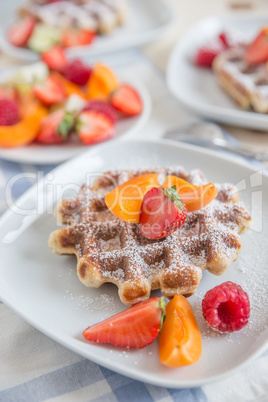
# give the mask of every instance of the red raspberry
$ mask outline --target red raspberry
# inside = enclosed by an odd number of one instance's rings
[[[250,304],[248,296],[238,284],[228,281],[208,291],[205,296],[202,302],[203,315],[207,322],[212,328],[221,332],[229,332],[238,331],[247,325],[250,314]]]
[[[0,126],[7,126],[15,124],[19,121],[19,111],[17,103],[14,100],[10,99],[0,99]]]
[[[85,111],[88,110],[92,110],[94,111],[103,113],[113,124],[115,124],[117,120],[117,116],[115,111],[114,108],[107,103],[102,101],[94,100],[93,101],[89,101],[86,105],[83,110]]]
[[[70,81],[76,84],[76,85],[83,86],[87,83],[90,77],[92,70],[92,69],[84,64],[81,60],[77,59],[75,59],[70,62],[67,66],[64,73],[65,78]]]

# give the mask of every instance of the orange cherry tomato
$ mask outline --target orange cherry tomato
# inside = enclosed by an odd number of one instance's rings
[[[187,299],[181,295],[176,294],[166,307],[166,318],[163,324],[159,337],[159,353],[160,361],[165,365],[171,367],[179,367],[189,365],[195,363],[200,358],[202,350],[201,335],[191,306]]]

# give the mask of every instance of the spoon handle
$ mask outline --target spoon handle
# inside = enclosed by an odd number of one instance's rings
[[[197,145],[205,146],[216,147],[230,151],[242,156],[252,158],[261,162],[268,161],[268,152],[257,151],[253,151],[245,147],[241,146],[236,146],[228,142],[227,140],[219,138],[214,138],[212,142],[212,140],[205,139],[201,137],[197,138],[187,134],[187,128],[182,131],[179,129],[173,129],[167,131],[163,137],[183,142],[190,143]]]

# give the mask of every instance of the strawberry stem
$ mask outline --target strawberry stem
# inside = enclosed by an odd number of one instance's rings
[[[165,195],[167,195],[170,199],[180,210],[185,211],[184,205],[180,198],[180,197],[176,189],[176,185],[174,185],[168,189],[163,188]]]

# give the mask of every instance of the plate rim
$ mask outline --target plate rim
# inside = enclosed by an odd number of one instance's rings
[[[175,90],[173,85],[176,68],[181,58],[184,54],[182,49],[184,44],[192,34],[202,26],[211,21],[217,21],[223,24],[232,21],[261,21],[265,19],[265,17],[259,16],[249,16],[241,14],[234,15],[230,14],[220,15],[216,15],[205,17],[190,26],[176,42],[171,52],[168,62],[166,78],[166,82],[169,89],[179,102],[187,109],[197,114],[223,123],[232,124],[241,127],[250,128],[260,130],[267,130],[267,115],[251,111],[240,109],[228,109],[208,103],[204,104],[198,101],[190,100],[182,95],[182,93]],[[209,104],[209,112],[206,110]]]
[[[8,294],[0,281],[1,298],[6,305],[14,311],[27,322],[53,340],[76,353],[100,365],[125,376],[150,384],[158,386],[176,389],[197,387],[226,377],[243,367],[267,349],[268,343],[268,339],[250,356],[233,368],[222,373],[199,381],[192,380],[174,383],[174,380],[163,380],[155,379],[153,374],[148,373],[146,379],[141,374],[137,376],[137,372],[130,366],[126,374],[125,368],[119,361],[116,366],[109,362],[98,358],[98,352],[90,352],[90,356],[85,352],[76,339],[72,339],[70,344],[69,339],[61,339],[60,334],[54,333],[46,329],[42,324],[38,323],[25,313],[22,306],[18,306],[14,298],[9,301]],[[201,148],[197,146],[188,144],[183,144],[173,140],[165,139],[156,139],[152,140],[140,139],[126,139],[125,141],[117,140],[116,143],[139,143],[155,144],[159,146],[164,145],[170,145],[180,150],[184,149],[210,156],[210,155],[221,159],[225,162],[231,162],[252,172],[256,170],[246,162],[231,158],[230,156],[222,155],[215,151]],[[33,185],[20,197],[15,201],[18,203],[23,203],[29,198],[36,188],[37,185]],[[71,163],[75,163],[75,160],[86,156],[83,154],[69,160],[54,169],[47,174],[54,172],[56,176],[58,170],[63,170],[65,166]],[[4,225],[15,212],[8,210],[0,217],[0,226]],[[87,151],[88,154],[94,154],[101,152],[101,148],[106,148],[111,145],[107,143],[99,145],[93,149]],[[268,179],[268,173],[264,171],[263,174]],[[42,180],[46,179],[46,174]],[[113,145],[116,144],[114,140]]]

